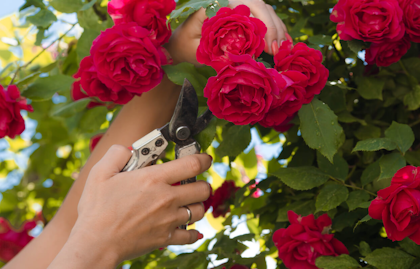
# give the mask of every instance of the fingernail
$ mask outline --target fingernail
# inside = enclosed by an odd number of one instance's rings
[[[211,162],[213,162],[213,157],[212,156],[208,154],[208,156],[211,158]]]
[[[287,39],[287,40],[291,41],[293,44],[293,40],[291,36],[287,33],[285,34]]]
[[[203,233],[202,235],[199,231],[198,233],[198,237],[197,235],[198,240],[203,239]]]
[[[131,151],[133,150],[132,146],[131,145],[130,147],[127,148]]]
[[[273,55],[276,55],[279,51],[279,46],[277,40],[274,40],[272,43],[272,49]]]

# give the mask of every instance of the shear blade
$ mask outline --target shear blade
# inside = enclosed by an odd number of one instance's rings
[[[197,119],[198,113],[198,100],[197,95],[194,88],[190,82],[186,79],[185,79],[174,113],[171,120],[169,124],[169,134],[173,142],[177,142],[178,140],[176,135],[178,128],[183,127],[188,127],[192,135],[192,133]]]

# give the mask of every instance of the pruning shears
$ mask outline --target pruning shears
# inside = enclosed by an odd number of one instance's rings
[[[198,118],[198,99],[195,89],[189,81],[185,78],[179,98],[172,117],[169,123],[162,127],[151,132],[132,144],[132,156],[121,172],[131,171],[155,164],[168,145],[171,141],[175,143],[175,158],[178,159],[186,156],[200,153],[201,147],[193,137],[205,129],[213,117],[212,112],[208,109]],[[196,176],[179,182],[183,185],[196,182]],[[186,224],[180,227],[186,230]]]

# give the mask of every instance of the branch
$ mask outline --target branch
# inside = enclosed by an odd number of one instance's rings
[[[346,184],[343,182],[330,176],[331,179],[345,186],[353,189],[362,190],[366,192],[375,197],[377,197],[377,194],[374,193],[359,187],[351,185]]]
[[[61,41],[78,23],[74,23],[76,24],[72,24],[72,27],[57,39],[53,41],[53,42],[46,47],[40,52],[35,56],[30,61],[23,65],[18,67],[14,74],[10,83],[9,86],[12,85],[18,74],[20,70],[27,67],[32,63],[41,55],[54,44],[57,42]]]

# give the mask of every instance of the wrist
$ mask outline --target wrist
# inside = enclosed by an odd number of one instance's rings
[[[117,252],[114,248],[114,244],[106,239],[108,235],[99,235],[93,232],[92,229],[85,229],[77,225],[76,223],[66,243],[62,249],[48,269],[53,269],[58,268],[62,269],[73,268],[78,268],[82,269],[86,268],[102,268],[100,269],[115,268],[121,261],[121,259]]]

